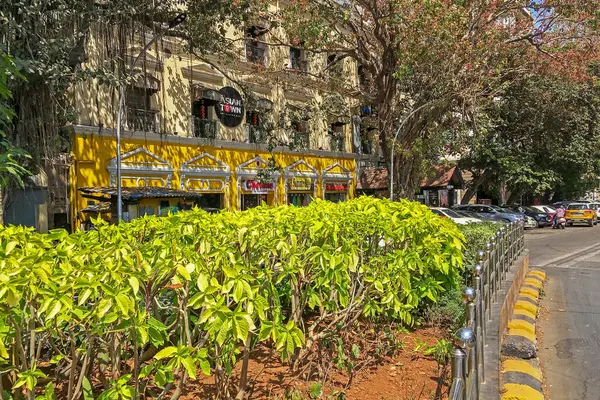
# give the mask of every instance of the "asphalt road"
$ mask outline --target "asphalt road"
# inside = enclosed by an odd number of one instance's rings
[[[548,386],[548,393],[551,400],[600,399],[600,225],[592,228],[585,226],[568,228],[564,230],[539,229],[526,233],[526,246],[530,251],[530,266],[543,267],[547,274],[548,280],[541,302],[542,310],[538,323],[541,338],[539,356],[543,366]]]

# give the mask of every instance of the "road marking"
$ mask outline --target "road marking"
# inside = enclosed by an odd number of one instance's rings
[[[544,400],[543,394],[536,390],[526,385],[518,384],[504,384],[504,392],[502,395],[502,400],[522,400],[526,399],[537,400]]]
[[[598,258],[600,262],[600,249],[589,253],[581,255],[570,260],[564,264],[560,265],[548,265],[553,268],[572,269],[580,269],[597,270],[599,269],[593,268],[578,267],[577,264],[583,261],[586,261],[594,258]],[[594,245],[594,247],[598,247],[598,245]]]

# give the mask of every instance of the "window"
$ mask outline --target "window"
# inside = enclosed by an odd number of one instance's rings
[[[338,123],[330,123],[329,125],[330,143],[330,147],[331,151],[336,151],[341,152],[345,150],[344,125],[346,124]]]
[[[248,134],[248,141],[251,143],[267,143],[267,134],[262,125],[263,116],[260,112],[256,111],[246,111],[246,127]]]
[[[295,147],[300,148],[306,149],[310,147],[310,135],[308,127],[308,121],[293,121],[292,124],[293,137],[292,139]]]
[[[156,91],[153,89],[133,86],[127,89],[125,98],[126,108],[126,124],[129,130],[154,132],[157,131],[157,116],[158,112],[153,106],[152,97]]]
[[[330,75],[337,74],[341,74],[343,71],[342,57],[337,54],[331,54],[327,56],[326,69],[326,70]]]
[[[257,26],[252,26],[246,29],[245,52],[246,52],[245,56],[247,61],[258,64],[262,65],[266,65],[266,56],[267,46],[264,42],[264,35],[266,31],[265,29]]]
[[[295,70],[303,72],[308,72],[308,67],[307,62],[304,56],[304,52],[302,49],[291,47],[290,50],[290,59],[289,68]]]
[[[192,103],[192,126],[193,136],[202,138],[215,139],[217,135],[217,122],[214,108],[217,103],[216,101],[203,98]]]

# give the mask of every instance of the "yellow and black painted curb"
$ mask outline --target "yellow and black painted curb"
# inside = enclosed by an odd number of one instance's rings
[[[545,272],[538,270],[531,270],[527,275],[520,289],[518,298],[514,307],[513,316],[507,327],[507,334],[503,340],[501,354],[503,359],[501,367],[502,385],[501,396],[502,400],[544,400],[541,369],[536,357],[537,351],[537,342],[535,325],[538,312],[539,297],[546,277]]]

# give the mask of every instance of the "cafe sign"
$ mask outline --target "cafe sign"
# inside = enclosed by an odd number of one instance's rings
[[[348,184],[344,183],[327,183],[326,186],[326,191],[347,191],[348,189]]]
[[[224,126],[233,128],[238,126],[242,123],[244,116],[244,103],[240,94],[237,90],[232,87],[224,87],[219,90],[221,98],[215,109],[218,118]]]
[[[309,178],[301,177],[294,177],[290,179],[289,178],[288,185],[290,190],[295,191],[312,191],[313,189],[313,179]]]
[[[255,193],[264,193],[275,190],[275,183],[271,181],[262,182],[255,180],[245,180],[243,184],[243,189]]]

